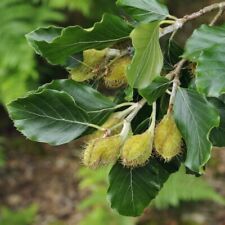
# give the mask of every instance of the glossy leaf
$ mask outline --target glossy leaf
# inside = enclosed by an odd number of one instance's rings
[[[101,22],[97,22],[93,27],[94,28],[85,29],[79,26],[73,26],[65,28],[50,27],[46,28],[40,28],[26,35],[26,37],[29,42],[38,54],[39,54],[46,58],[50,63],[55,64],[59,64],[65,66],[69,64],[74,55],[87,49],[93,49],[91,48],[102,49],[108,47],[112,45],[116,42],[124,40],[128,38],[131,31],[132,27],[120,18],[116,16],[105,14]]]
[[[15,127],[29,139],[35,141],[48,143],[52,145],[59,145],[70,142],[74,139],[79,137],[87,128],[87,123],[89,119],[87,113],[78,106],[75,102],[73,98],[66,93],[54,90],[43,90],[42,92],[36,93],[32,93],[26,97],[18,99],[8,105],[8,111],[10,116],[14,122]]]
[[[73,97],[74,101],[82,108],[86,111],[89,112],[101,110],[114,107],[116,104],[112,102],[112,101],[90,86],[86,84],[78,82],[71,80],[66,79],[62,80],[56,80],[50,83],[43,86],[39,89],[39,91],[45,89],[51,89],[60,91],[64,91]]]
[[[212,145],[209,140],[209,134],[212,129],[213,128],[219,125],[219,118],[218,114],[216,110],[204,97],[194,90],[188,89],[179,88],[176,97],[174,108],[174,116],[178,127],[187,146],[187,150],[185,164],[186,167],[193,171],[202,174],[204,165],[206,164],[210,157]]]
[[[126,168],[118,163],[114,165],[110,172],[109,177],[110,187],[109,185],[108,194],[112,208],[117,210],[121,214],[127,216],[137,216],[141,215],[143,211],[149,204],[151,200],[155,198],[159,191],[162,187],[164,183],[168,178],[171,171],[169,171],[164,167],[155,159],[151,159],[146,166],[133,169]]]
[[[220,26],[213,26],[203,25],[198,29],[196,29],[192,35],[188,40],[185,47],[184,58],[194,61],[196,61],[199,57],[201,55],[202,51],[212,47],[216,44],[222,44],[224,47],[225,39],[225,24],[224,24]]]
[[[111,113],[113,111],[112,109],[116,104],[96,90],[86,84],[66,79],[68,80],[56,80],[49,84],[43,85],[40,89],[39,87],[39,91],[45,89],[51,89],[61,91],[63,91],[70,95],[74,100],[78,106],[80,106],[83,110],[87,112],[90,118],[90,122],[96,124],[102,124],[107,118]]]
[[[164,77],[156,77],[149,86],[143,89],[139,90],[140,95],[146,99],[150,105],[155,101],[161,96],[163,95],[168,88],[171,82],[172,81],[170,81]]]
[[[162,20],[168,16],[169,14],[168,10],[166,6],[160,3],[156,0],[118,0],[117,3],[118,7],[119,6],[125,7],[124,8],[131,17],[137,21],[144,22],[151,22],[157,20]]]
[[[225,147],[225,102],[222,101],[222,100],[214,98],[210,98],[210,102],[216,107],[220,115],[220,123],[219,127],[213,129],[211,133],[210,134],[210,139],[214,146],[221,147]]]
[[[132,62],[128,68],[127,78],[130,86],[135,88],[142,89],[148,86],[156,76],[160,74],[163,64],[163,57],[159,43],[159,22],[153,22],[149,24],[142,24],[137,27],[132,31],[131,35],[133,45],[135,49],[135,54],[132,60]]]
[[[196,71],[197,76],[196,83],[197,88],[199,92],[206,94],[207,96],[214,97],[218,97],[222,94],[225,93],[225,40],[224,38],[224,43],[219,45],[216,45],[209,49],[203,51],[202,55],[197,59],[198,65]],[[225,29],[224,31],[224,36],[225,34]]]

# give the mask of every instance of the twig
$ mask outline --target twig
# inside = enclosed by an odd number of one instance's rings
[[[136,103],[138,104],[136,106],[132,113],[131,112],[129,116],[127,116],[127,118],[125,120],[130,123],[134,118],[143,106],[145,105],[147,101],[143,98],[143,99]]]
[[[148,129],[148,132],[153,132],[154,133],[155,126],[156,122],[156,110],[157,112],[156,107],[157,107],[156,102],[153,102],[152,107],[152,111],[150,119],[151,117],[151,123]]]
[[[218,12],[213,19],[210,24],[210,26],[216,25],[215,24],[219,18],[221,16],[222,16],[224,9],[222,8],[220,8]]]
[[[166,77],[170,77],[170,79],[173,79],[173,83],[172,92],[170,98],[169,105],[167,113],[168,113],[172,112],[175,99],[175,98],[177,91],[178,88],[180,84],[180,82],[179,78],[181,70],[186,61],[186,59],[183,59],[179,61],[176,65],[174,70],[169,73]]]
[[[161,37],[169,33],[171,33],[181,28],[187,22],[197,18],[205,14],[217,9],[224,10],[225,6],[225,1],[224,1],[220,3],[216,3],[209,6],[205,7],[202,9],[189,15],[184,16],[183,18],[177,19],[175,23],[162,29],[160,33],[160,37]]]
[[[123,123],[123,127],[121,132],[120,135],[122,139],[122,141],[126,141],[125,140],[127,137],[130,131],[131,127],[131,122],[140,110],[146,103],[147,102],[143,97],[143,99],[136,103],[136,105],[133,111],[124,119]]]

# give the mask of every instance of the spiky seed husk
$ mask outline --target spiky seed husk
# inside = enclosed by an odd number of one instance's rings
[[[126,84],[127,84],[127,80],[126,76],[127,66],[131,63],[131,59],[130,56],[125,56],[117,60],[109,67],[109,71],[105,77],[104,75],[104,82],[107,87],[112,88],[118,88]]]
[[[168,114],[164,116],[164,117],[161,121],[157,126],[155,130],[154,143],[155,149],[158,154],[164,159],[167,161],[169,161],[175,156],[182,152],[181,151],[182,138],[180,133],[177,127],[173,117],[172,114]]]
[[[121,144],[121,138],[119,135],[103,138],[100,138],[93,140],[88,143],[86,148],[84,152],[83,161],[84,165],[90,168],[95,169],[108,164],[116,162],[119,156]]]
[[[82,64],[75,68],[70,71],[71,76],[73,80],[80,82],[84,82],[82,81],[93,79],[97,74],[93,71],[97,71],[100,64],[101,64],[105,57],[107,52],[107,49],[100,50],[90,49],[89,50],[85,50],[83,53],[83,64]]]
[[[153,132],[146,132],[144,133],[139,135],[135,135],[130,137],[126,140],[122,149],[121,157],[123,165],[129,167],[137,167],[145,165],[145,164],[148,160],[150,157],[152,152],[153,138]]]

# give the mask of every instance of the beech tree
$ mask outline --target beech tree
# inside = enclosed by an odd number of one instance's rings
[[[95,169],[110,164],[112,168],[109,174],[109,183],[108,194],[112,209],[116,209],[120,214],[128,216],[139,216],[143,211],[156,196],[170,175],[178,170],[181,165],[185,166],[187,173],[194,175],[202,175],[210,158],[213,146],[221,147],[225,145],[225,24],[215,25],[225,7],[225,1],[208,6],[182,18],[177,18],[169,13],[167,7],[155,0],[118,0],[117,5],[122,8],[124,13],[123,17],[107,14],[91,28],[86,29],[79,26],[72,26],[64,28],[52,26],[45,28],[39,28],[26,35],[28,41],[35,51],[53,65],[60,65],[68,70],[69,74],[68,79],[56,80],[44,85],[22,97],[10,103],[7,107],[9,114],[18,130],[30,140],[47,143],[51,145],[62,145],[84,136],[87,143],[84,149],[82,160],[84,164],[91,169]],[[212,11],[216,14],[210,24],[204,24],[197,28],[188,39],[183,50],[174,40],[177,30],[181,29],[187,22],[203,16]],[[161,40],[164,35],[166,40]]]

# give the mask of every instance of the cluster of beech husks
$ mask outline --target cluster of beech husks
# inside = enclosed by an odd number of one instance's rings
[[[126,120],[126,115],[118,113],[113,114],[102,126],[103,130],[98,130],[86,137],[87,141],[83,156],[83,162],[87,167],[96,168],[113,163],[120,159],[121,162],[124,166],[133,168],[142,166],[146,164],[151,156],[153,150],[166,161],[170,160],[181,152],[181,146],[182,138],[174,120],[171,111],[155,126],[155,114],[153,119],[151,116],[151,123],[146,131],[141,134],[133,135],[130,124],[129,122],[127,127],[123,125]],[[126,74],[127,67],[131,61],[131,56],[129,51],[123,51],[116,49],[107,49],[99,50],[90,49],[83,52],[83,60],[79,66],[71,70],[70,73],[73,80],[80,82],[91,80],[102,80],[107,88],[118,88],[127,83]]]
[[[111,88],[118,88],[126,84],[127,84],[126,73],[127,66],[131,63],[131,57],[128,50],[123,51],[117,49],[113,49],[105,48],[107,49],[100,50],[90,49],[83,52],[83,60],[79,66],[74,68],[70,71],[71,77],[74,80],[80,82],[96,79],[94,80],[102,80],[106,87]]]
[[[117,132],[113,132],[110,136],[106,136],[103,131],[98,131],[89,136],[90,138],[84,151],[83,162],[86,166],[94,169],[109,164],[114,163],[119,159],[124,166],[132,168],[144,166],[148,161],[152,154],[153,148],[157,154],[166,161],[170,161],[174,156],[178,155],[181,151],[182,138],[171,113],[169,113],[160,121],[156,127],[151,124],[149,128],[145,132],[141,134],[133,135],[131,130],[127,131],[125,136],[122,134],[125,132],[121,132],[117,128]],[[103,126],[105,128],[111,128],[107,125],[114,127],[119,120],[114,114],[109,119]]]

